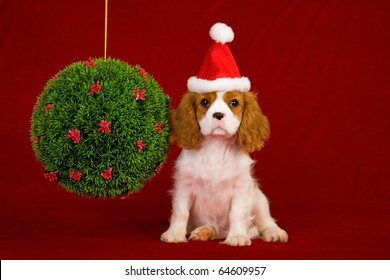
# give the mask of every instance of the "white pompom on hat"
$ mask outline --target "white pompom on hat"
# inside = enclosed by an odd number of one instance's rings
[[[246,92],[250,90],[250,82],[248,78],[241,75],[234,59],[227,44],[226,43],[232,42],[234,38],[234,33],[232,28],[223,23],[215,23],[211,28],[209,34],[214,41],[209,50],[197,75],[189,78],[187,83],[187,87],[190,92],[201,93],[219,91],[235,91]]]
[[[209,32],[210,37],[216,42],[223,44],[228,43],[233,41],[234,37],[234,33],[231,27],[223,23],[215,23],[211,28]]]

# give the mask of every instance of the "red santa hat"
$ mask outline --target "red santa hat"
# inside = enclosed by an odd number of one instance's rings
[[[248,78],[241,76],[236,63],[227,44],[226,43],[232,42],[234,38],[234,34],[232,28],[223,23],[216,23],[211,28],[209,34],[214,41],[208,52],[197,76],[193,76],[188,79],[187,87],[190,92],[201,93],[219,91],[236,91],[245,92],[250,90],[250,82]]]

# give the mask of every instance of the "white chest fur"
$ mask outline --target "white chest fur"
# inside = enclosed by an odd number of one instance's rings
[[[242,186],[239,185],[243,182],[246,187],[251,185],[251,167],[254,162],[239,146],[233,143],[229,143],[225,138],[217,139],[213,137],[212,141],[205,141],[200,149],[193,150],[183,150],[176,163],[176,172],[175,174],[176,184],[186,188],[191,192],[194,199],[191,213],[192,221],[196,226],[204,224],[210,224],[217,228],[227,228],[231,201],[235,191]]]
[[[238,145],[228,143],[223,139],[219,140],[215,139],[212,141],[208,141],[198,149],[194,150],[187,150],[183,149],[176,163],[176,169],[177,175],[182,176],[189,177],[198,182],[199,180],[204,181],[203,184],[214,186],[222,181],[232,180],[239,176],[245,175],[243,173],[249,173],[254,162]]]

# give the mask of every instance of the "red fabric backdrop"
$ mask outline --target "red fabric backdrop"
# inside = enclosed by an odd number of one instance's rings
[[[0,259],[306,259],[390,259],[390,253],[390,187],[390,150],[389,146],[390,94],[390,2],[385,0],[253,1],[130,1],[110,0],[109,8],[108,54],[132,64],[139,64],[152,74],[170,96],[175,108],[186,89],[187,78],[196,74],[211,43],[207,30],[218,20],[233,26],[236,37],[230,48],[242,73],[251,79],[253,88],[259,92],[260,105],[271,122],[271,138],[263,150],[252,155],[257,161],[256,172],[271,203],[272,212],[291,237],[287,244],[269,244],[256,239],[251,247],[231,248],[214,241],[205,243],[193,242],[173,245],[160,242],[158,237],[168,226],[172,165],[180,150],[172,146],[167,166],[138,194],[127,200],[95,200],[82,198],[44,180],[42,166],[36,161],[29,142],[29,122],[33,106],[46,81],[59,70],[76,61],[103,55],[104,1],[89,1],[0,0],[0,126],[1,168],[0,185]]]

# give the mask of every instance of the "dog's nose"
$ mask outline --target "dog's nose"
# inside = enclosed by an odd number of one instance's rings
[[[217,112],[213,114],[213,118],[215,118],[219,120],[221,120],[225,115],[224,114],[220,112]]]

